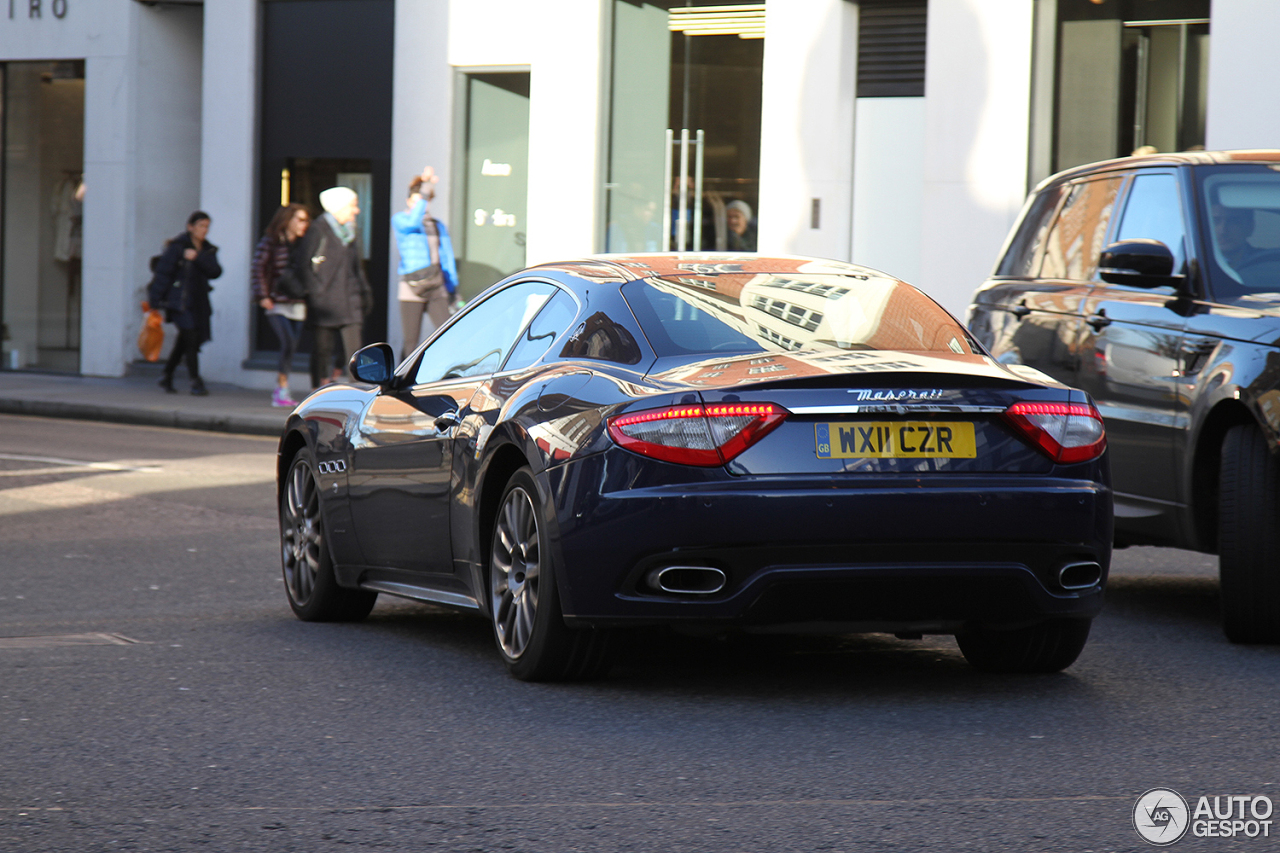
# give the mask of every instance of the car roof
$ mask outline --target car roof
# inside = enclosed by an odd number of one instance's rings
[[[1268,164],[1280,163],[1280,149],[1242,149],[1236,150],[1174,152],[1125,157],[1086,164],[1059,172],[1045,179],[1036,187],[1036,191],[1053,184],[1100,172],[1141,167],[1200,165],[1217,165],[1235,163]]]
[[[880,271],[860,265],[820,258],[784,255],[774,256],[734,253],[637,253],[633,254],[604,254],[534,266],[531,271],[557,272],[598,282],[612,282],[620,284],[635,280],[657,277],[688,275],[745,274],[813,274],[878,276],[897,279]]]

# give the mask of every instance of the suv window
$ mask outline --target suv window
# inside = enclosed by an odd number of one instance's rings
[[[1174,274],[1182,273],[1185,257],[1185,228],[1176,175],[1164,173],[1138,175],[1134,180],[1126,200],[1122,220],[1116,236],[1117,241],[1139,238],[1158,240],[1168,246],[1174,257]]]
[[[1099,254],[1103,246],[1116,197],[1123,178],[1117,176],[1078,183],[1073,186],[1048,236],[1039,277],[1086,281],[1093,278]]]
[[[542,282],[521,282],[493,294],[458,318],[425,348],[415,374],[415,385],[443,380],[483,375],[497,371],[525,325],[540,310],[556,289],[553,285]]]
[[[1020,225],[996,271],[996,276],[1024,277],[1034,275],[1033,263],[1047,231],[1051,218],[1064,191],[1065,184],[1057,184],[1046,188],[1030,200],[1020,221]]]

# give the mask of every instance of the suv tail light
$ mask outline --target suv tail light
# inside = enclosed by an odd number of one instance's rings
[[[710,405],[695,404],[669,407],[614,416],[608,420],[608,433],[618,445],[633,452],[660,460],[693,466],[710,467],[723,465],[760,440],[779,425],[790,412],[773,403],[727,403]]]
[[[1100,456],[1106,448],[1105,428],[1101,415],[1092,404],[1017,402],[1006,410],[1005,417],[1021,432],[1057,463],[1075,463],[1089,461]]]

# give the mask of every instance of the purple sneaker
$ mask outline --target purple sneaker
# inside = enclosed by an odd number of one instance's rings
[[[272,406],[277,407],[286,407],[293,408],[298,404],[292,399],[291,399],[287,390],[278,386],[272,393]]]

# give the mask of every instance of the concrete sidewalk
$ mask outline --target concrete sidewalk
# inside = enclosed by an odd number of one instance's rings
[[[158,375],[141,375],[118,378],[85,377],[36,372],[0,371],[0,413],[31,415],[261,435],[279,435],[290,409],[270,406],[270,391],[245,389],[236,386],[208,383],[209,396],[197,397],[188,393],[186,380],[176,382],[179,393],[167,394],[156,384]]]

